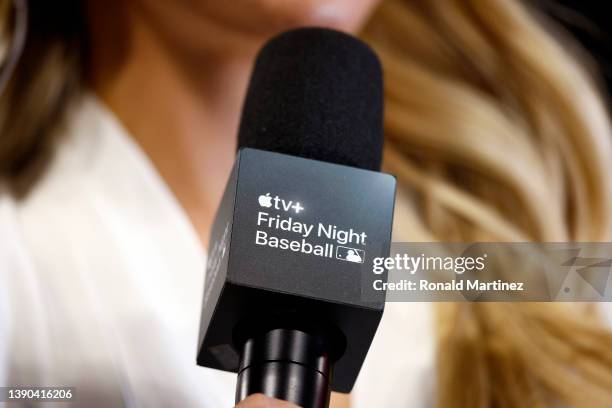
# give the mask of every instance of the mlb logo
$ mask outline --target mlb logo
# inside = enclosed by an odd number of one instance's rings
[[[359,263],[363,263],[364,261],[365,251],[360,249],[342,246],[336,246],[336,258],[342,260],[350,262]]]

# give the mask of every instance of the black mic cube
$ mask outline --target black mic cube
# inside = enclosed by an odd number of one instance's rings
[[[382,316],[385,299],[385,291],[373,291],[364,277],[372,276],[372,258],[389,256],[396,181],[394,177],[383,173],[244,147],[239,153],[212,228],[201,319],[197,363],[202,366],[237,372],[239,368],[241,327],[254,326],[279,319],[279,311],[288,312],[287,316],[303,316],[337,330],[344,342],[333,367],[332,390],[349,393],[353,386]],[[384,273],[375,279],[387,279]]]

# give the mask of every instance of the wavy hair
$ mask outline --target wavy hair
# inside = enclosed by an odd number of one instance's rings
[[[380,54],[386,73],[386,130],[385,167],[399,178],[401,206],[396,215],[406,241],[605,241],[611,238],[612,187],[608,176],[612,155],[609,117],[586,58],[567,34],[519,0],[385,0],[362,33]],[[511,303],[447,303],[438,306],[438,406],[462,408],[571,406],[576,407],[609,407],[612,400],[612,335],[602,326],[593,307],[586,305]],[[27,192],[44,169],[66,111],[82,89],[87,44],[79,0],[59,2],[36,2],[30,13],[27,43],[14,74],[0,98],[0,177],[18,192]],[[0,0],[0,28],[6,39],[13,19],[8,0]]]
[[[611,132],[608,114],[593,74],[583,67],[592,65],[569,36],[544,17],[517,0],[431,0],[421,1],[385,0],[363,34],[381,55],[386,76],[386,169],[397,175],[403,200],[407,203],[396,216],[405,241],[509,242],[514,241],[608,241],[611,237],[612,188],[609,175],[612,158]],[[603,327],[593,306],[582,304],[506,303],[470,303],[441,304],[438,308],[438,406],[459,408],[568,406],[575,407],[609,407],[612,401],[612,334]]]

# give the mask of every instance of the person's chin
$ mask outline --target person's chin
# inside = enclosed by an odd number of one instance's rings
[[[372,8],[376,1],[368,0],[260,0],[269,11],[269,27],[273,31],[278,32],[290,29],[309,26],[324,27],[352,33],[358,31],[370,13]]]

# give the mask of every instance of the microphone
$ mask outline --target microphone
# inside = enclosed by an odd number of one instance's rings
[[[244,104],[239,132],[239,151],[211,230],[211,248],[207,264],[197,359],[199,365],[238,373],[236,393],[236,403],[257,392],[288,401],[305,408],[320,408],[329,406],[330,391],[351,392],[383,313],[386,292],[372,290],[372,258],[389,256],[395,189],[395,178],[380,172],[383,139],[382,122],[383,104],[382,75],[379,61],[371,49],[359,40],[346,34],[323,28],[304,28],[283,33],[269,41],[258,54]],[[375,278],[386,280],[386,272]]]

